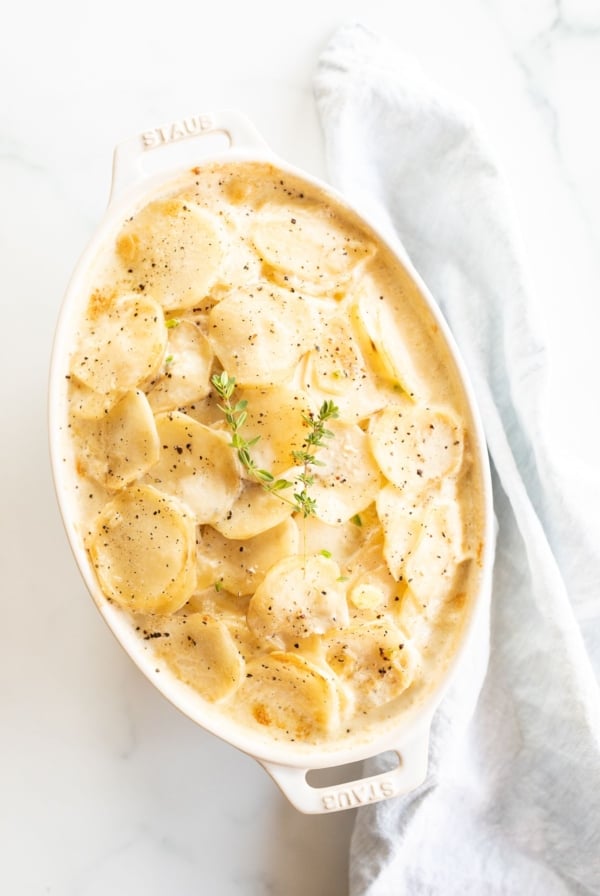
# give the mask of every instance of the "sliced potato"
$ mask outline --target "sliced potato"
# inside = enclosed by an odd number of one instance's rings
[[[202,613],[223,621],[229,626],[232,620],[245,621],[249,598],[235,595],[214,584],[211,586],[195,592],[180,613],[182,615],[188,615],[192,613]]]
[[[399,585],[391,574],[384,557],[384,540],[381,528],[372,530],[361,545],[342,567],[342,571],[348,582],[348,595],[351,606],[351,616],[355,619],[374,619],[382,608],[398,610],[405,585]]]
[[[210,379],[211,369],[214,357],[210,342],[197,326],[192,321],[182,320],[170,327],[165,360],[159,377],[148,396],[151,407],[157,412],[177,409],[206,397],[211,390]]]
[[[232,289],[242,286],[249,286],[261,279],[261,264],[257,256],[252,243],[247,234],[246,220],[223,215],[220,219],[220,223],[226,228],[226,251],[224,255],[219,281],[212,291],[212,295],[220,301]]]
[[[228,539],[247,539],[272,529],[290,516],[294,508],[275,494],[268,493],[261,485],[250,481],[244,481],[238,497],[223,518],[215,521],[212,526]]]
[[[263,283],[233,292],[214,307],[209,314],[208,332],[216,354],[224,369],[237,380],[239,385],[270,385],[281,382],[288,377],[303,354],[315,344],[319,327],[318,310],[315,302],[291,291]]]
[[[289,517],[272,529],[247,539],[241,540],[226,538],[211,527],[204,527],[198,549],[199,555],[203,556],[203,562],[208,562],[215,575],[214,581],[234,594],[244,595],[252,593],[263,580],[268,571],[280,558],[296,553],[298,546],[298,529],[294,520]]]
[[[286,557],[272,566],[250,600],[247,619],[250,628],[258,637],[273,638],[284,644],[293,640],[323,633],[334,627],[342,627],[348,623],[348,609],[343,584],[340,580],[340,569],[335,561],[322,555],[315,555]]]
[[[149,381],[156,375],[163,358],[167,341],[167,331],[164,325],[164,317],[161,307],[148,295],[127,294],[114,299],[99,312],[87,317],[83,323],[71,361],[71,372],[90,389],[105,395],[125,392]]]
[[[365,536],[365,528],[350,521],[337,525],[332,525],[324,522],[315,517],[309,517],[301,522],[303,545],[308,554],[317,554],[323,552],[330,555],[341,566],[355,553],[360,546]]]
[[[202,601],[205,591],[214,590],[221,587],[222,583],[219,576],[218,558],[206,555],[201,548],[201,535],[197,533],[197,551],[196,555],[197,563],[197,588],[201,598],[200,603],[193,598],[193,607],[196,609],[204,608]]]
[[[431,614],[435,613],[439,603],[451,596],[458,565],[465,555],[462,546],[462,526],[459,508],[455,502],[444,501],[435,503],[427,512],[423,524],[423,533],[405,566],[406,580],[410,589]]]
[[[245,679],[238,692],[238,704],[248,716],[261,726],[282,730],[289,736],[308,741],[336,729],[339,718],[339,696],[334,681],[312,662],[299,655],[281,651],[276,651],[262,657],[257,657],[247,664]]]
[[[327,321],[319,342],[318,351],[313,353],[313,360],[316,382],[321,389],[339,397],[349,390],[356,390],[367,375],[366,369],[362,360],[360,352],[345,319],[341,317],[333,317]]]
[[[195,544],[195,522],[189,510],[179,501],[149,486],[137,485],[123,490],[107,504],[95,522],[88,544],[91,561],[104,595],[132,612],[168,614],[175,612],[189,599],[196,585]]]
[[[117,490],[142,477],[159,458],[159,440],[154,418],[145,394],[138,389],[129,392],[98,420],[79,422],[76,426],[82,450],[82,462],[88,475],[108,489]]]
[[[410,589],[406,588],[397,611],[394,615],[395,621],[401,631],[405,632],[417,650],[427,649],[427,645],[431,640],[432,631],[431,622],[426,612],[427,608]]]
[[[199,523],[210,523],[223,517],[230,509],[237,497],[241,486],[239,467],[227,434],[213,430],[179,411],[156,415],[156,422],[160,446],[159,460],[147,474],[147,480],[160,489],[184,500],[194,513]]]
[[[247,626],[244,612],[243,617],[231,617],[226,620],[228,629],[241,656],[248,661],[260,654],[264,655],[265,653],[270,651],[272,645],[257,637]]]
[[[369,435],[371,447],[380,469],[390,482],[410,494],[417,494],[423,491],[432,483],[438,483],[445,477],[457,475],[462,463],[464,438],[461,424],[457,416],[448,408],[431,408],[418,405],[403,404],[387,408],[374,416],[369,423]]]
[[[378,514],[384,533],[384,546],[383,553],[391,573],[396,581],[401,578],[405,565],[419,541],[424,531],[424,523],[425,507],[423,503],[408,499],[402,490],[393,485],[389,484],[378,493],[376,504]]]
[[[209,615],[225,624],[233,640],[238,651],[244,660],[248,660],[260,653],[271,652],[272,645],[254,635],[247,626],[246,616],[249,598],[245,596],[234,595],[227,591],[213,587],[193,595],[181,612],[186,614],[195,612]]]
[[[151,294],[167,309],[188,309],[200,304],[217,281],[224,256],[223,237],[216,217],[192,202],[173,199],[151,201],[125,224],[116,240],[116,251],[134,289],[144,289]]]
[[[226,429],[226,425],[223,413],[219,406],[221,400],[211,387],[211,390],[207,396],[177,409],[201,423],[215,429]]]
[[[294,464],[293,451],[301,448],[307,433],[307,426],[303,418],[310,414],[311,408],[306,392],[285,385],[279,385],[248,388],[242,388],[236,391],[236,399],[248,401],[246,410],[247,416],[243,429],[244,437],[250,440],[259,439],[252,447],[252,456],[259,468],[269,470],[274,476],[278,476]]]
[[[351,307],[350,318],[365,358],[377,373],[402,389],[412,400],[425,396],[425,387],[412,359],[410,350],[391,310],[384,302],[374,300],[371,295],[363,293]]]
[[[370,448],[369,441],[365,433],[356,425],[334,420],[328,423],[328,429],[334,434],[315,455],[321,465],[314,468],[314,482],[310,487],[310,494],[316,501],[316,515],[320,520],[332,524],[340,524],[346,522],[373,503],[381,484],[381,475]]]
[[[263,263],[266,274],[277,283],[316,294],[341,297],[356,267],[374,254],[374,245],[367,239],[349,235],[348,228],[341,228],[334,217],[318,209],[307,210],[274,204],[269,208],[264,208],[251,229],[251,237]]]
[[[115,405],[122,395],[122,392],[104,393],[97,392],[78,380],[71,375],[69,386],[69,405],[72,416],[76,419],[87,420],[99,420]]]
[[[243,678],[245,664],[225,623],[205,613],[194,613],[183,616],[156,616],[142,617],[139,621],[141,636],[151,642],[157,656],[164,660],[178,678],[195,689],[202,697],[211,702],[219,702],[230,696],[239,686]]]
[[[366,712],[374,707],[383,705],[403,693],[411,684],[416,670],[418,654],[404,635],[390,619],[365,624],[355,625],[329,637],[326,652],[327,660],[333,672],[343,680],[350,682],[355,696],[357,712]]]
[[[386,402],[386,394],[378,388],[377,379],[365,364],[360,348],[346,320],[338,315],[324,321],[317,347],[311,350],[307,358],[307,374],[312,394],[317,390],[325,397],[333,398],[344,420],[357,421],[382,408]]]

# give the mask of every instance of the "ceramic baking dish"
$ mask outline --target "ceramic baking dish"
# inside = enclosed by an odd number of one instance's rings
[[[243,730],[192,692],[164,667],[156,674],[157,660],[146,650],[124,614],[104,600],[92,570],[76,522],[73,473],[69,464],[66,434],[67,376],[75,324],[88,297],[90,270],[103,245],[115,237],[125,218],[190,167],[216,161],[265,161],[307,182],[349,208],[347,201],[328,186],[279,159],[243,115],[230,111],[194,116],[147,131],[119,145],[114,152],[113,177],[109,205],[100,226],[77,265],[66,294],[56,332],[50,379],[49,409],[51,454],[57,495],[71,548],[89,591],[109,627],[139,668],[170,702],[198,724],[258,760],[298,810],[309,813],[322,813],[353,807],[409,792],[421,784],[427,775],[429,734],[432,718],[473,634],[475,617],[489,598],[492,557],[492,502],[487,455],[481,424],[466,372],[451,335],[435,303],[407,257],[402,246],[378,235],[381,242],[393,251],[411,277],[446,340],[460,378],[471,416],[472,449],[479,472],[485,512],[483,520],[480,587],[470,607],[459,645],[437,686],[424,699],[363,739],[354,737],[352,742],[320,747],[277,742],[254,731]],[[306,779],[308,771],[341,767],[391,750],[397,762],[391,770],[339,784],[315,786]],[[371,230],[379,234],[371,222],[366,222]]]

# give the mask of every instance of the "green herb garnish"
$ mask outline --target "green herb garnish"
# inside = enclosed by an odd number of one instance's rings
[[[283,479],[277,479],[268,471],[258,467],[251,454],[251,449],[260,439],[260,435],[248,441],[240,432],[247,418],[247,400],[242,400],[232,403],[232,399],[236,384],[235,377],[229,377],[227,372],[212,376],[211,382],[224,404],[218,406],[224,415],[232,435],[230,446],[235,449],[240,462],[251,478],[261,484],[266,491],[273,492],[279,492],[292,486],[293,483]]]
[[[314,449],[324,446],[325,440],[334,437],[334,433],[325,428],[326,420],[339,417],[339,411],[336,405],[330,401],[324,401],[317,415],[311,413],[302,415],[302,419],[309,429],[309,433],[305,439],[301,449],[292,451],[292,455],[297,464],[302,465],[302,472],[298,475],[297,480],[302,486],[301,490],[293,495],[299,510],[305,518],[316,514],[316,500],[309,495],[308,490],[314,482],[314,477],[310,472],[310,466],[323,466],[323,462],[314,455]]]
[[[274,477],[270,471],[259,468],[252,456],[251,449],[260,439],[260,435],[249,440],[242,435],[241,430],[247,419],[248,400],[232,401],[236,385],[236,379],[224,372],[213,375],[211,382],[223,403],[217,406],[223,413],[231,433],[230,446],[235,449],[240,462],[251,478],[257,482],[267,491],[275,494],[282,500],[292,505],[305,519],[316,514],[316,501],[308,492],[315,479],[309,468],[313,466],[323,465],[314,454],[316,448],[323,447],[325,440],[333,437],[334,433],[325,428],[326,421],[339,416],[339,410],[332,401],[324,401],[318,414],[303,414],[302,418],[309,430],[301,449],[291,451],[292,457],[301,470],[294,481]],[[298,488],[291,498],[281,492],[291,488]]]

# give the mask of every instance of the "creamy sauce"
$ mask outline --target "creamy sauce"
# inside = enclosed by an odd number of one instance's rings
[[[330,745],[395,716],[435,686],[453,654],[479,584],[483,520],[481,474],[472,451],[472,420],[456,368],[436,323],[402,265],[353,214],[314,187],[267,164],[239,162],[197,168],[169,191],[135,212],[97,263],[84,315],[78,323],[70,361],[68,419],[78,500],[78,525],[104,598],[127,614],[143,642],[182,681],[229,718],[278,740]],[[231,398],[219,397],[212,377],[228,375]],[[309,444],[325,408],[324,434]]]

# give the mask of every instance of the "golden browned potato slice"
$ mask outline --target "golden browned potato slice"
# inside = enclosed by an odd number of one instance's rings
[[[460,421],[449,408],[431,408],[420,405],[411,405],[407,403],[381,411],[372,418],[369,424],[370,445],[381,470],[389,481],[409,494],[417,494],[425,490],[432,483],[439,483],[443,478],[457,474],[462,464],[463,450],[463,433]]]
[[[339,696],[334,681],[312,662],[298,654],[277,651],[262,657],[258,657],[247,663],[245,679],[238,692],[238,705],[256,723],[267,728],[278,729],[286,733],[290,738],[307,740],[335,730],[339,720]]]
[[[347,624],[349,618],[344,586],[340,579],[340,568],[333,559],[318,554],[314,555],[287,557],[274,564],[256,590],[250,601],[247,618],[250,629],[259,637],[272,638],[280,643],[287,644],[297,639],[323,633],[334,627],[342,627]]]
[[[90,389],[103,394],[123,393],[149,381],[155,376],[162,362],[167,341],[167,336],[162,309],[150,296],[127,294],[117,298],[99,312],[85,318],[71,361],[71,372]]]
[[[106,505],[95,522],[88,544],[91,561],[104,595],[132,612],[169,614],[174,612],[184,605],[194,591],[196,584],[195,541],[195,522],[189,510],[179,501],[149,486],[137,485],[125,489]]]
[[[294,520],[290,516],[272,529],[247,539],[241,540],[226,538],[211,527],[204,527],[197,551],[202,557],[204,563],[208,562],[215,575],[214,581],[234,594],[244,595],[252,593],[263,580],[268,571],[280,558],[296,553],[298,546],[298,529]]]
[[[235,455],[229,444],[229,435],[214,430],[179,412],[157,414],[156,421],[160,447],[159,461],[147,473],[147,481],[164,491],[182,499],[193,511],[199,523],[210,523],[223,517],[232,506],[240,490],[241,482],[238,464]]]
[[[291,373],[303,354],[316,343],[319,326],[319,315],[316,301],[265,282],[256,286],[235,291],[214,306],[209,315],[208,332],[216,354],[224,369],[237,380],[238,385],[271,385],[283,382]]]
[[[138,390],[127,392],[100,420],[80,421],[76,426],[82,450],[81,460],[88,475],[110,490],[117,490],[142,477],[158,459],[159,453],[158,435],[152,412],[145,394]]]
[[[314,209],[309,212],[284,206],[273,205],[269,208],[264,208],[251,229],[251,237],[263,263],[263,267],[267,275],[279,284],[310,292],[317,295],[342,296],[356,268],[375,253],[374,246],[368,239],[349,236],[347,228],[340,228],[334,217]]]
[[[151,407],[156,412],[176,409],[204,398],[210,391],[210,376],[214,355],[208,339],[195,324],[190,321],[171,318],[171,323],[165,360],[159,377],[148,396]]]
[[[150,642],[158,657],[164,660],[178,678],[195,689],[202,697],[211,702],[223,701],[238,688],[243,678],[245,664],[225,623],[206,614],[194,613],[189,615],[144,617],[138,619],[140,631],[144,639]]]
[[[316,501],[316,516],[325,523],[340,524],[346,522],[372,504],[379,490],[381,483],[381,475],[377,464],[373,456],[367,436],[358,425],[334,420],[328,423],[328,429],[334,434],[315,455],[322,466],[314,466],[314,482],[310,488],[310,494]]]
[[[341,632],[333,634],[327,639],[326,658],[333,672],[343,680],[350,683],[355,696],[355,707],[358,712],[366,712],[374,707],[383,705],[403,693],[412,683],[416,669],[418,655],[404,635],[391,619],[386,619],[349,627]]]
[[[188,309],[200,304],[217,281],[223,259],[223,237],[216,218],[204,209],[192,202],[170,199],[150,202],[124,225],[116,241],[116,251],[134,289],[144,289],[151,294],[167,309]]]
[[[462,525],[459,508],[455,502],[441,501],[432,506],[427,512],[424,519],[422,535],[406,563],[405,570],[407,584],[418,600],[430,613],[434,614],[439,603],[451,596],[458,565],[465,557],[462,545]]]

